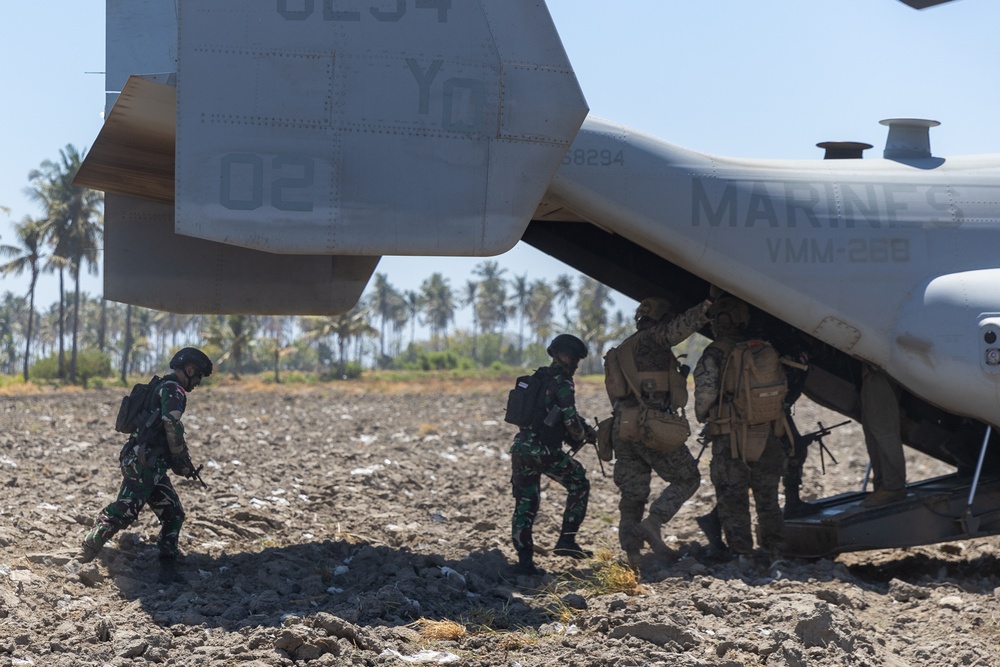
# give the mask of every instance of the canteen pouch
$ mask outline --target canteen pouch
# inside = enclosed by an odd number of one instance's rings
[[[625,441],[636,442],[641,441],[640,416],[641,410],[639,406],[621,407],[619,418],[619,430],[618,437]]]
[[[667,411],[652,409],[645,409],[641,413],[642,442],[651,450],[669,453],[674,451],[685,444],[690,434],[690,426],[685,414],[674,414]]]

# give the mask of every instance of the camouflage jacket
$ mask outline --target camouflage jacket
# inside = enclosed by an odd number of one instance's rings
[[[715,340],[704,350],[694,370],[695,398],[695,415],[699,422],[703,423],[709,420],[711,408],[717,404],[722,380],[721,375],[727,354],[734,344],[738,342],[736,338],[726,337]]]
[[[150,450],[159,454],[164,454],[168,453],[172,456],[185,455],[187,451],[183,425],[181,419],[186,407],[186,393],[180,384],[178,376],[173,373],[166,375],[157,389],[154,401],[159,407],[160,423],[154,423],[147,440]]]

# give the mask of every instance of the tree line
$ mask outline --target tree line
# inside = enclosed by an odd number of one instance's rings
[[[345,378],[365,368],[441,368],[536,365],[546,362],[545,345],[558,332],[578,334],[593,351],[583,372],[598,372],[604,347],[630,333],[631,317],[608,311],[613,302],[609,288],[585,276],[560,275],[553,281],[511,275],[494,260],[481,261],[464,285],[455,286],[440,273],[433,273],[415,290],[398,290],[384,273],[375,273],[359,303],[349,313],[328,317],[181,315],[111,302],[80,291],[80,271],[97,272],[103,227],[103,194],[71,184],[86,154],[67,144],[56,161],[46,161],[29,173],[27,194],[43,211],[38,217],[27,217],[14,225],[14,238],[0,246],[0,275],[29,275],[29,289],[23,296],[7,291],[0,296],[0,374],[87,383],[88,378],[146,374],[163,368],[172,351],[185,344],[202,346],[224,371],[236,376],[271,370],[278,382],[282,372],[314,372]],[[49,273],[59,278],[59,299],[46,308],[37,309],[34,296],[40,279]],[[471,316],[471,328],[456,327],[456,315],[464,310]],[[429,340],[417,340],[417,325],[429,328]]]

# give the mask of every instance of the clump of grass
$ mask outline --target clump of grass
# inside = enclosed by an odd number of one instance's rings
[[[529,646],[535,646],[539,644],[539,639],[537,635],[521,633],[502,633],[499,643],[499,648],[505,651],[516,651]]]
[[[419,425],[418,432],[420,436],[434,435],[440,433],[439,428],[437,425],[425,422],[423,422]]]
[[[468,634],[465,626],[456,622],[448,620],[437,621],[421,618],[411,624],[419,633],[422,639],[426,641],[458,641],[464,638]]]
[[[628,595],[635,595],[641,593],[642,589],[636,577],[636,573],[633,569],[614,558],[610,552],[600,552],[595,557],[595,564],[592,576],[586,580],[586,587],[593,595],[605,595],[617,593],[624,593]]]

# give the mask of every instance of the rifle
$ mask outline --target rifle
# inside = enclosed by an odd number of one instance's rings
[[[796,449],[804,449],[814,442],[818,443],[821,463],[822,472],[825,474],[825,462],[824,453],[829,456],[834,464],[838,463],[830,450],[827,448],[822,439],[829,434],[835,429],[850,423],[852,420],[846,420],[829,427],[824,426],[821,421],[816,422],[819,428],[812,432],[798,436],[796,445]]]
[[[595,449],[595,453],[597,457],[603,477],[607,476],[603,465],[603,461],[600,455],[600,451],[597,444],[597,434],[600,424],[599,418],[594,416],[595,426],[594,439],[592,443]]]
[[[198,466],[198,468],[192,471],[188,478],[197,480],[206,489],[208,488],[207,484],[203,480],[200,475],[200,471],[203,469],[204,465],[203,464]]]

